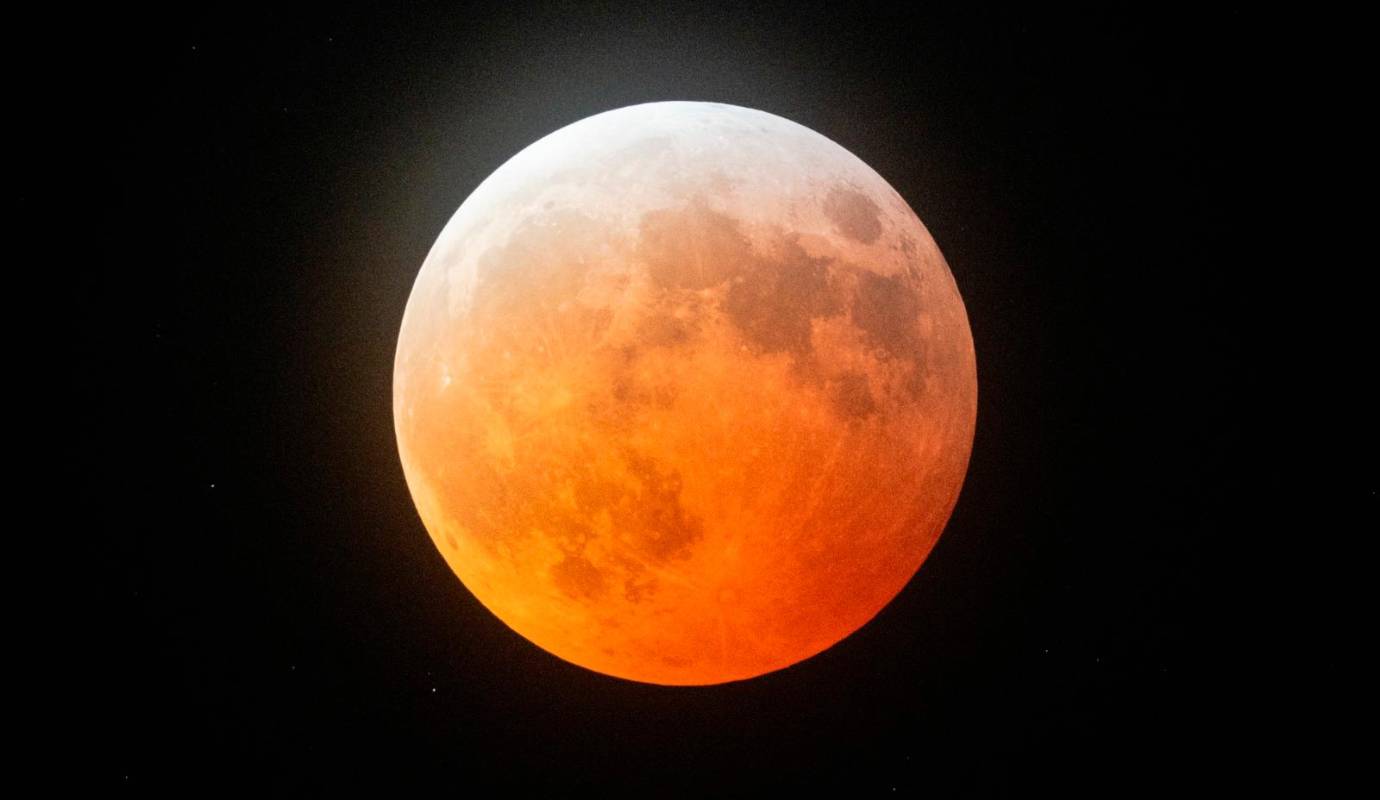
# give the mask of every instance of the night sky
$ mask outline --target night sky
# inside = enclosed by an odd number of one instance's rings
[[[101,673],[88,682],[92,778],[109,786],[363,787],[733,794],[805,786],[856,794],[1095,792],[1118,786],[1185,788],[1217,759],[1223,652],[1205,609],[1218,585],[1206,549],[1229,531],[1242,488],[1226,464],[1243,431],[1227,400],[1236,379],[1227,309],[1236,251],[1223,234],[1239,213],[1225,187],[1241,176],[1242,55],[1228,45],[1248,22],[1232,16],[866,12],[850,6],[661,4],[655,13],[604,4],[547,7],[413,4],[404,12],[247,12],[238,7],[98,19],[100,67],[89,78],[103,129],[105,268],[92,283],[121,319],[89,345],[93,369],[110,371],[89,420],[124,457],[101,475],[116,529],[98,540],[102,599],[94,608]],[[619,681],[558,660],[511,632],[457,581],[423,529],[404,481],[393,434],[392,362],[404,305],[419,267],[442,226],[479,182],[529,142],[592,113],[670,98],[724,102],[769,111],[818,131],[858,155],[908,200],[944,252],[968,309],[978,360],[979,412],[971,467],[951,522],[919,574],[868,626],[816,658],[750,681],[708,688],[670,688]]]

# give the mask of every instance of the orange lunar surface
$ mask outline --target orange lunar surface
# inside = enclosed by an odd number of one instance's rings
[[[403,317],[394,371],[394,420],[402,466],[421,517],[436,546],[467,588],[513,630],[558,657],[607,675],[660,684],[711,684],[755,677],[816,655],[864,625],[906,585],[934,546],[960,493],[974,434],[977,390],[973,344],[963,303],[943,255],[907,203],[872,169],[837,144],[806,128],[764,112],[713,103],[667,102],[611,110],[564,127],[519,152],[473,191],[445,227],[422,265]]]

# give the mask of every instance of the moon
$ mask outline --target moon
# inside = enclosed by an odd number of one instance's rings
[[[968,318],[949,266],[920,219],[882,177],[841,146],[808,128],[762,111],[715,103],[659,102],[616,109],[567,125],[518,152],[473,191],[443,229],[420,268],[402,320],[395,358],[393,410],[400,460],[420,518],[452,570],[482,604],[520,635],[559,658],[606,675],[664,685],[704,685],[746,679],[790,666],[832,646],[871,620],[916,575],[952,513],[966,473],[976,422],[976,363]]]

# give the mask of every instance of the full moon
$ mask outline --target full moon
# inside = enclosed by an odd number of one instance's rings
[[[480,602],[512,629],[553,655],[600,673],[655,684],[700,685],[746,679],[789,666],[829,648],[871,620],[916,575],[952,513],[967,469],[976,420],[976,364],[966,311],[949,267],[915,212],[882,177],[841,146],[808,128],[762,111],[715,103],[659,102],[608,111],[563,127],[520,151],[475,189],[445,226],[422,265],[402,318],[393,379],[394,424],[405,477],[425,528],[450,567]]]

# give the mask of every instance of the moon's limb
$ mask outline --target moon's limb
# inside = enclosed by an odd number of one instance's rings
[[[835,643],[874,616],[918,570],[950,514],[966,470],[976,412],[975,362],[966,314],[946,262],[918,218],[882,178],[840,146],[801,126],[762,112],[708,103],[655,103],[607,112],[565,127],[518,153],[475,190],[446,226],[423,265],[404,315],[395,364],[394,413],[402,464],[424,523],[454,571],[485,605],[518,632],[559,657],[608,674],[656,683],[700,684],[745,678],[790,665]]]

